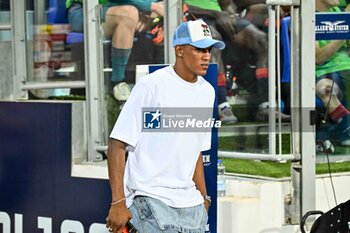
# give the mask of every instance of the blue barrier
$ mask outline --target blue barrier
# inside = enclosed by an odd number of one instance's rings
[[[109,208],[110,198],[109,180],[78,178],[71,176],[72,162],[71,154],[72,142],[72,130],[71,103],[65,103],[4,102],[0,102],[0,109],[0,194],[0,232],[8,233],[12,232],[45,233],[51,232],[100,233],[106,233],[105,220]]]

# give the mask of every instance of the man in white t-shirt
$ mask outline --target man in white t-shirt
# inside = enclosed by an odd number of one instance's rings
[[[199,233],[204,232],[208,217],[207,213],[210,203],[210,198],[207,194],[205,183],[203,161],[201,152],[211,148],[211,130],[212,124],[206,124],[202,122],[211,123],[215,94],[213,87],[203,78],[207,71],[210,58],[210,52],[212,48],[223,49],[226,44],[212,38],[208,25],[202,19],[181,24],[176,30],[173,40],[176,57],[175,65],[158,70],[144,77],[135,85],[130,96],[125,104],[111,133],[108,151],[108,167],[112,198],[106,226],[110,232],[122,232],[125,225],[131,223],[140,233],[175,232],[186,232]],[[127,149],[129,154],[125,164],[125,153]],[[199,111],[203,121],[199,122],[198,118]],[[194,115],[193,119],[185,119]]]

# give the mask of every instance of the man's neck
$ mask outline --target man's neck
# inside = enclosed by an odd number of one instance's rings
[[[192,83],[195,83],[197,81],[198,77],[195,75],[190,74],[192,75],[190,75],[186,72],[184,70],[179,64],[178,66],[176,62],[174,66],[173,67],[173,68],[175,72],[179,77],[185,81]]]

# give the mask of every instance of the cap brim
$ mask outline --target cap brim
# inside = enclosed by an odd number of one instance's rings
[[[196,41],[189,44],[191,45],[198,48],[207,48],[212,47],[217,48],[221,50],[225,48],[225,43],[221,41],[213,39],[205,39],[197,41]]]

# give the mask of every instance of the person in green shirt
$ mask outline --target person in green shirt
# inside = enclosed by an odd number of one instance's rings
[[[326,109],[327,116],[332,121],[339,124],[341,130],[339,137],[340,145],[350,146],[349,117],[350,113],[348,110],[348,98],[349,94],[347,92],[350,86],[350,59],[348,51],[348,44],[346,40],[321,40],[316,42],[316,94],[322,101],[323,105]],[[316,11],[321,12],[341,12],[338,0],[316,0]],[[345,9],[346,11],[350,11],[350,6],[348,5]]]

